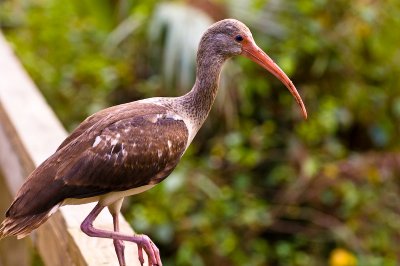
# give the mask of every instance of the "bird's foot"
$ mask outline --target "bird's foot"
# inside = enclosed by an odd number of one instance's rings
[[[149,266],[162,266],[159,250],[149,237],[145,235],[125,235],[118,232],[110,231],[99,229],[93,227],[93,222],[99,214],[104,207],[100,204],[97,204],[94,208],[81,224],[81,230],[89,236],[93,237],[108,238],[113,239],[116,250],[117,255],[121,265],[125,265],[124,256],[124,246],[122,241],[127,241],[135,243],[138,245],[138,257],[141,264],[143,266],[144,262],[143,253],[143,249],[146,253],[149,261]],[[118,224],[118,220],[114,218],[114,224]],[[115,231],[118,231],[118,226],[115,226]]]
[[[144,265],[143,250],[145,251],[148,257],[149,262],[149,266],[162,266],[159,250],[149,237],[145,235],[139,235],[135,236],[139,238],[140,239],[136,242],[138,246],[138,254],[139,260],[142,266]]]
[[[118,257],[119,265],[122,266],[126,266],[124,253],[125,245],[123,241],[114,239],[113,241],[117,257]]]

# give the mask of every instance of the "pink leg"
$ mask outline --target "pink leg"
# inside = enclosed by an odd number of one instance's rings
[[[133,235],[135,236],[126,235],[116,232],[93,228],[93,222],[102,210],[104,207],[98,204],[96,206],[85,219],[81,225],[81,230],[89,236],[93,237],[108,238],[115,240],[127,241],[132,242],[137,244],[138,246],[139,260],[143,266],[144,261],[143,256],[143,248],[146,253],[149,259],[149,266],[162,266],[162,264],[158,248],[155,245],[148,236],[144,235]],[[117,255],[118,257],[118,250]]]
[[[113,241],[115,249],[118,259],[120,266],[126,266],[124,252],[125,246],[123,241],[121,240],[114,239]],[[119,215],[117,214],[112,214],[113,218],[114,232],[119,232]]]

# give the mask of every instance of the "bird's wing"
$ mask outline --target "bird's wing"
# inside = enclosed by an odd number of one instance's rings
[[[57,150],[59,150],[66,146],[71,142],[78,138],[78,137],[94,127],[98,122],[103,120],[107,120],[100,124],[104,125],[106,121],[107,122],[112,123],[116,122],[118,119],[122,119],[126,117],[132,117],[130,116],[140,115],[140,110],[147,110],[148,105],[141,104],[137,102],[130,102],[132,103],[123,104],[115,106],[110,107],[99,111],[92,115],[88,117],[81,123],[79,125],[60,145]],[[151,105],[153,108],[158,106]]]
[[[97,134],[94,134],[79,144],[85,148],[81,149],[78,156],[74,150],[75,141],[65,148],[65,161],[59,168],[55,179],[63,180],[67,186],[77,187],[74,197],[79,198],[104,193],[104,191],[120,191],[151,184],[157,184],[170,174],[177,164],[186,148],[188,133],[186,126],[182,119],[176,115],[164,112],[155,114],[142,115],[124,119],[110,125]],[[76,156],[71,160],[67,159]],[[86,190],[91,191],[87,194]]]
[[[99,117],[94,116],[93,123],[84,130],[77,130],[73,139],[66,142],[50,157],[36,169],[31,174],[18,193],[6,216],[21,216],[39,213],[47,211],[67,198],[85,198],[103,194],[113,191],[121,191],[150,184],[157,184],[170,174],[179,161],[186,148],[188,131],[184,121],[177,115],[165,107],[148,104],[134,104],[113,109],[112,112],[100,113]]]

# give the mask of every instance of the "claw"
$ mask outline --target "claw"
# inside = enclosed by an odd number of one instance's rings
[[[147,235],[140,235],[140,241],[138,244],[138,250],[139,260],[142,264],[144,262],[143,255],[143,249],[144,249],[148,257],[149,263],[149,265],[156,266],[162,266],[162,265],[160,257],[159,250]]]

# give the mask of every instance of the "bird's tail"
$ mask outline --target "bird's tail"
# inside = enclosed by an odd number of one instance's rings
[[[49,211],[37,214],[24,216],[25,217],[8,217],[1,223],[0,228],[0,239],[9,236],[17,236],[18,239],[21,239],[29,234],[35,229],[48,220],[51,215],[58,209],[59,205],[57,205]]]

